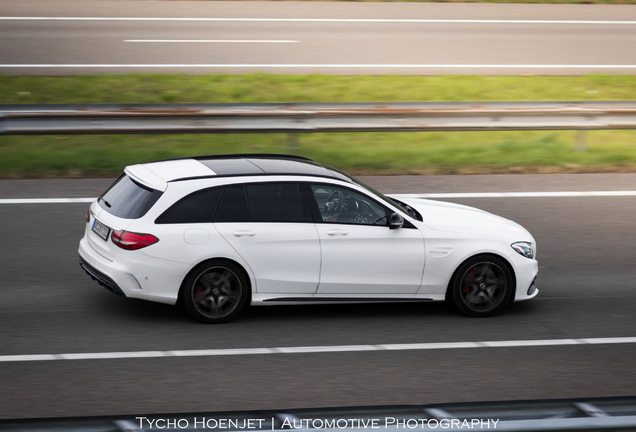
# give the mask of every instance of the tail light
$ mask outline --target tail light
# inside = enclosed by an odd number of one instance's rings
[[[117,231],[113,231],[111,237],[112,242],[119,247],[126,250],[137,250],[151,245],[158,242],[160,240],[151,234],[136,233],[121,230]]]
[[[90,221],[90,205],[88,209],[87,208],[86,217],[86,223],[89,223]]]

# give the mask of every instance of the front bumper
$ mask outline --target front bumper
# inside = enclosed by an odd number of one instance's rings
[[[537,259],[528,259],[518,255],[511,255],[510,259],[513,265],[516,275],[516,292],[513,301],[522,301],[531,299],[537,296],[539,292],[536,283],[539,271]]]

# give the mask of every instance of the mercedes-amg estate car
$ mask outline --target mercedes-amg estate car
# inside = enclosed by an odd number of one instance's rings
[[[127,297],[172,304],[181,303],[196,320],[215,323],[232,319],[247,305],[383,301],[450,301],[469,316],[495,315],[510,302],[530,299],[538,294],[535,282],[538,271],[535,241],[528,231],[514,222],[471,207],[429,200],[389,198],[336,170],[302,157],[270,155],[223,155],[167,160],[127,166],[122,174],[87,210],[85,234],[79,245],[80,264],[85,271],[107,289]]]

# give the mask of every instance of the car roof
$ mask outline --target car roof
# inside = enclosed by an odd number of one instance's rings
[[[265,154],[235,154],[231,155],[204,156],[156,161],[126,167],[125,172],[137,180],[155,189],[164,190],[168,182],[192,180],[193,179],[240,176],[295,175],[306,176],[323,177],[353,182],[350,178],[338,171],[304,157],[289,155]]]

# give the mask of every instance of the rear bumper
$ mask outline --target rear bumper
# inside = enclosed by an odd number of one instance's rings
[[[115,281],[108,276],[96,269],[85,261],[80,254],[79,259],[79,263],[82,268],[92,279],[97,281],[99,285],[114,293],[125,297],[123,290],[119,287]]]
[[[80,261],[80,265],[87,274],[108,290],[116,294],[131,298],[136,298],[168,304],[176,304],[182,273],[175,271],[175,263],[165,260],[159,260],[152,257],[148,257],[139,251],[126,251],[127,253],[113,261],[99,254],[91,245],[86,235],[80,241],[78,250]],[[144,284],[143,289],[140,280]]]

